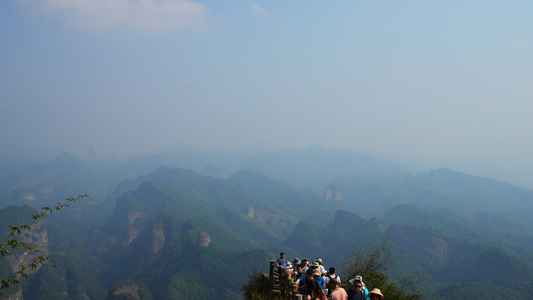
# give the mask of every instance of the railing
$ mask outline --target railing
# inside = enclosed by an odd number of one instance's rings
[[[270,270],[269,274],[271,283],[273,291],[279,291],[280,295],[280,299],[285,300],[301,300],[303,299],[302,295],[298,293],[298,287],[297,283],[293,281],[291,274],[286,272],[284,267],[276,265],[272,259],[270,262]]]

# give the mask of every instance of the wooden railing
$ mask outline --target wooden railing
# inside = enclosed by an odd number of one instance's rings
[[[302,295],[298,293],[298,283],[294,282],[291,274],[286,272],[284,267],[279,266],[275,264],[275,263],[272,259],[270,262],[270,270],[269,275],[273,290],[280,293],[280,299],[285,300],[301,300],[303,299]]]

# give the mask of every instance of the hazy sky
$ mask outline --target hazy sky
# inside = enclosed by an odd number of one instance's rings
[[[533,168],[533,1],[279,1],[93,0],[1,0],[0,5],[0,142],[58,147],[74,153],[85,153],[92,145],[101,157],[111,153],[156,151],[166,144],[177,142],[212,147],[265,143],[278,147],[305,147],[312,144],[333,148],[344,147],[369,153],[391,153],[399,156],[432,158],[455,155],[502,161],[520,159]]]

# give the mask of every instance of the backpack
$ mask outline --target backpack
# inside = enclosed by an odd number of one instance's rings
[[[329,286],[329,281],[330,283],[331,279],[336,279],[339,283],[340,285],[340,279],[338,275],[334,276],[336,277],[331,277],[331,274],[330,276],[329,271],[327,275],[326,275],[329,279],[328,284]],[[332,290],[328,287],[327,289],[328,291],[328,295],[331,294]]]

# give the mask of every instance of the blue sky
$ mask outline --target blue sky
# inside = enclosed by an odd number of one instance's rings
[[[252,1],[118,0],[0,0],[0,143],[35,145],[83,154],[93,145],[101,157],[113,153],[152,153],[170,142],[218,147],[265,143],[277,147],[305,147],[312,144],[333,148],[344,147],[372,154],[387,154],[411,158],[437,158],[447,156],[461,156],[533,168],[533,119],[530,115],[533,110],[533,1]]]

